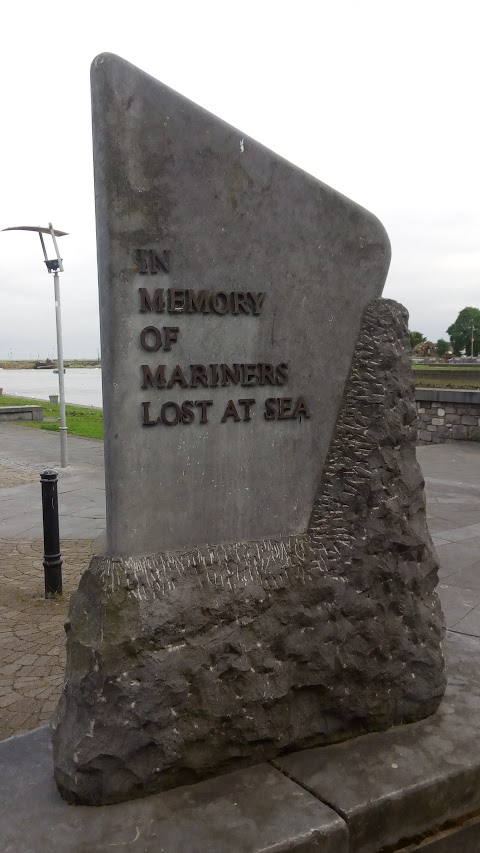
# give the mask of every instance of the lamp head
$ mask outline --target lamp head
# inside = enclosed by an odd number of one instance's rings
[[[63,272],[63,264],[59,252],[56,237],[67,236],[67,232],[60,231],[53,229],[52,223],[49,223],[48,227],[36,226],[19,226],[2,229],[4,231],[10,231],[17,230],[38,232],[44,256],[46,266],[49,273],[55,273],[59,271]],[[51,260],[48,257],[43,236],[43,234],[50,234],[55,248],[56,258]]]

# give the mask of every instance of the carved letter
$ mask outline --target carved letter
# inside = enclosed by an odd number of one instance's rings
[[[223,416],[220,423],[225,423],[229,417],[233,418],[235,422],[239,422],[240,420],[236,407],[232,400],[229,400],[227,405]]]
[[[274,420],[276,417],[276,398],[269,398],[265,401],[265,405],[264,418],[267,420]]]
[[[142,387],[144,389],[151,387],[166,388],[165,375],[165,365],[158,365],[154,377],[148,365],[141,365],[143,378]]]
[[[234,384],[239,384],[240,380],[240,369],[241,365],[237,364],[233,364],[233,368],[226,364],[220,364],[221,376],[221,385],[226,386],[230,384],[230,382]]]
[[[282,363],[276,366],[276,385],[284,385],[288,380],[288,364]]]
[[[202,400],[200,401],[195,401],[195,405],[200,408],[200,423],[207,423],[208,421],[207,411],[207,407],[213,405],[213,400]]]
[[[199,383],[205,387],[208,387],[208,381],[206,367],[200,364],[190,364],[191,372],[191,376],[190,387],[198,387]]]
[[[210,379],[210,387],[217,387],[219,383],[219,379],[218,364],[209,364],[211,378]]]
[[[162,342],[160,330],[156,327],[152,326],[147,326],[142,330],[140,338],[141,344],[144,349],[151,352],[156,351],[161,348]],[[154,335],[154,343],[150,345],[147,341],[147,335]]]
[[[212,296],[211,302],[211,306],[214,312],[218,314],[223,315],[229,313],[230,307],[228,294],[224,291],[220,291]],[[224,300],[223,305],[222,304],[222,299]]]
[[[191,289],[186,291],[186,311],[189,313],[201,312],[205,314],[210,313],[210,290],[201,290],[197,292]]]
[[[163,404],[161,408],[161,412],[160,417],[163,423],[168,426],[173,426],[179,423],[181,415],[181,408],[176,402],[171,401]],[[174,409],[175,415],[173,420],[168,420],[167,415],[167,411],[170,406]]]
[[[241,383],[243,387],[250,386],[254,385],[258,383],[257,370],[257,364],[243,364],[243,379]]]
[[[169,313],[177,313],[184,312],[186,309],[185,291],[178,289],[173,289],[168,291],[168,309]]]
[[[142,425],[146,426],[152,426],[156,424],[159,420],[150,420],[150,411],[149,409],[150,405],[150,401],[142,403],[143,413]]]
[[[268,384],[273,385],[275,384],[274,373],[273,365],[265,363],[259,364],[260,372],[259,384],[262,385]]]
[[[252,298],[253,304],[254,302],[253,314],[258,315],[261,313],[261,308],[262,308],[265,297],[266,294],[261,292],[257,293],[253,292],[248,292],[248,294]]]
[[[232,314],[239,314],[241,309],[244,313],[248,314],[252,314],[249,304],[248,305],[247,293],[242,291],[236,291],[232,293],[233,301],[233,305]]]
[[[292,408],[292,398],[282,397],[284,398],[278,398],[278,419],[291,419],[293,411]]]
[[[141,288],[139,288],[140,300],[140,312],[145,313],[149,311],[156,311],[156,313],[161,313],[165,311],[163,289],[156,289],[152,300],[146,288]]]
[[[150,272],[152,274],[157,274],[158,270],[162,270],[168,273],[170,269],[169,263],[170,257],[170,253],[168,250],[164,250],[160,256],[155,250],[149,250]]]
[[[193,410],[193,401],[184,401],[181,408],[182,410],[181,420],[183,424],[191,424],[193,421],[195,416]]]
[[[175,384],[179,384],[183,388],[188,387],[188,383],[186,380],[182,370],[177,363],[174,368],[170,379],[167,384],[167,388],[171,389]]]
[[[177,342],[177,336],[179,331],[179,327],[163,327],[164,337],[164,351],[170,351],[171,347],[171,344]]]
[[[306,418],[310,418],[310,414],[305,400],[303,397],[299,397],[296,402],[293,413],[292,417],[296,418],[298,417],[301,421],[302,415]]]
[[[255,399],[248,398],[250,399],[239,399],[238,401],[239,405],[243,405],[244,409],[244,416],[243,421],[251,421],[251,416],[250,411],[252,406],[255,405]]]
[[[136,258],[135,257],[137,267],[140,274],[144,274],[148,272],[147,259],[147,253],[145,250],[137,249],[135,254]]]

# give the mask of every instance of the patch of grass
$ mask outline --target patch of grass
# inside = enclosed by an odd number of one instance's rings
[[[99,439],[103,439],[104,435],[103,424],[103,410],[74,405],[66,405],[66,417],[68,434]],[[0,406],[31,405],[41,405],[44,409],[44,418],[55,418],[55,422],[41,421],[17,421],[23,426],[51,431],[59,431],[60,406],[46,401],[31,399],[8,395],[1,395],[0,400]]]
[[[480,390],[480,376],[476,378],[472,376],[472,381],[467,378],[456,378],[447,376],[443,377],[437,377],[435,376],[431,378],[421,377],[423,378],[415,378],[415,387],[428,388],[439,388],[463,390]]]
[[[461,364],[443,366],[438,364],[412,364],[413,370],[441,371],[442,372],[456,371],[460,370],[476,371],[480,373],[480,365],[470,364],[461,365]]]

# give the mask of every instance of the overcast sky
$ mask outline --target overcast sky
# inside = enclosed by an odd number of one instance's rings
[[[399,300],[410,310],[410,326],[436,341],[465,305],[480,306],[480,61],[476,0],[423,0],[334,0],[185,2],[85,0],[82,4],[29,1],[3,4],[1,67],[2,103],[0,226],[49,223],[71,234],[60,241],[66,271],[61,277],[65,357],[96,357],[99,343],[89,79],[89,65],[96,54],[109,51],[120,55],[377,214],[390,234],[393,256],[384,295]],[[46,357],[55,353],[53,278],[46,274],[36,234],[0,234],[0,358]]]

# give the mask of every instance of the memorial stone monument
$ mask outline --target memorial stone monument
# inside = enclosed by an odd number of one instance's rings
[[[74,803],[103,804],[155,792],[270,758],[292,749],[325,743],[423,717],[436,710],[445,686],[442,650],[443,620],[436,594],[437,564],[426,525],[423,481],[415,456],[416,429],[406,312],[398,303],[380,298],[391,254],[383,226],[370,213],[116,56],[99,55],[92,65],[94,153],[104,400],[107,510],[107,552],[93,559],[70,603],[65,686],[53,724],[55,775],[61,794]]]

